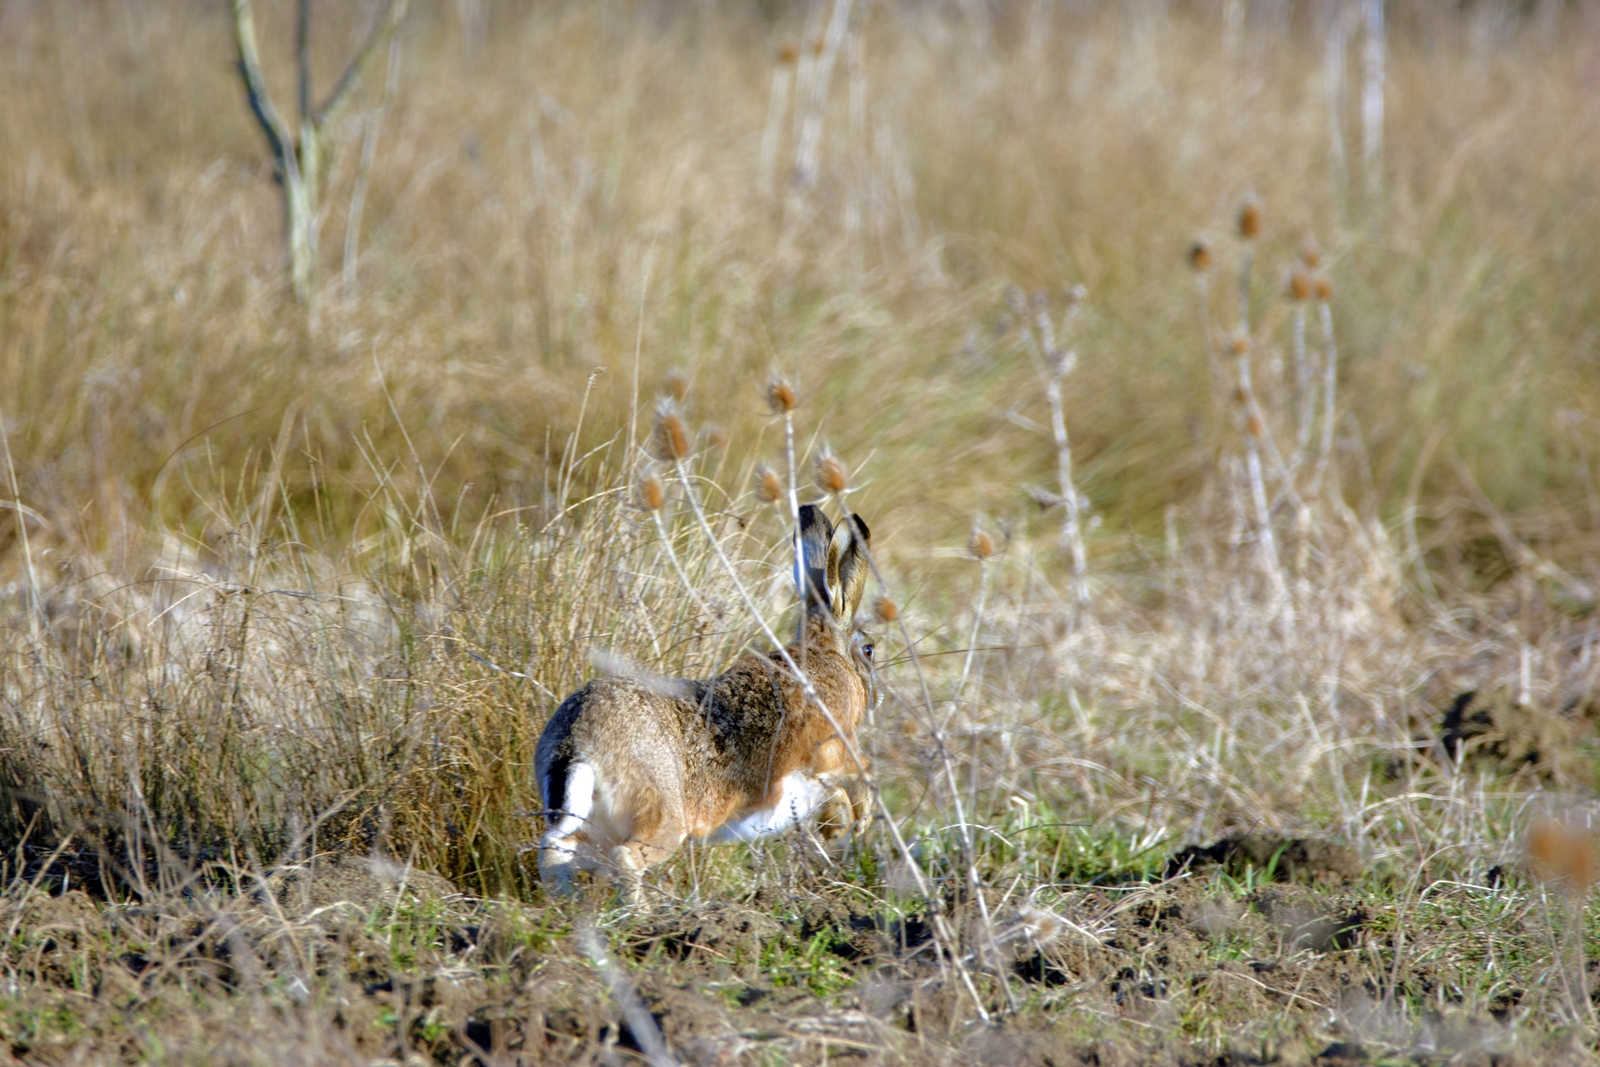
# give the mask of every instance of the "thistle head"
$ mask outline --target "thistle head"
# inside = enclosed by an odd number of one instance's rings
[[[1196,240],[1191,245],[1188,254],[1188,261],[1191,268],[1198,273],[1205,273],[1212,266],[1212,256],[1209,246],[1202,240]]]
[[[1299,257],[1304,266],[1313,270],[1319,267],[1321,259],[1320,250],[1314,238],[1308,236],[1299,248]]]
[[[1306,300],[1311,296],[1313,287],[1311,273],[1305,269],[1297,268],[1291,272],[1289,279],[1288,292],[1290,299],[1296,302],[1301,302]]]
[[[660,479],[654,474],[648,474],[640,480],[638,487],[638,495],[640,501],[646,509],[653,511],[657,510],[663,505],[665,497],[665,488]]]
[[[655,421],[648,444],[649,452],[653,458],[667,462],[675,462],[686,458],[690,453],[690,436],[686,426],[674,403],[667,401],[658,407]]]
[[[988,532],[975,525],[969,538],[968,547],[969,555],[981,562],[986,560],[994,554],[995,548],[994,541]]]
[[[1564,882],[1569,890],[1577,894],[1586,893],[1600,878],[1600,860],[1597,856],[1594,836],[1584,830],[1545,817],[1535,824],[1528,834],[1528,858],[1536,876],[1542,880]]]
[[[1331,278],[1324,272],[1318,271],[1313,282],[1316,297],[1319,301],[1326,302],[1331,299],[1333,292]]]
[[[1244,356],[1250,351],[1251,343],[1248,333],[1241,329],[1230,335],[1229,343],[1232,353],[1236,356]]]
[[[782,501],[784,497],[784,488],[781,479],[776,471],[764,464],[757,468],[756,477],[758,494],[763,501],[770,504],[776,504]]]
[[[843,462],[835,455],[830,452],[824,452],[817,460],[815,471],[815,482],[818,488],[831,495],[843,494],[849,487],[848,472]]]
[[[886,595],[879,595],[874,603],[874,613],[877,619],[884,623],[891,623],[897,620],[899,615],[899,608],[893,599]]]
[[[788,380],[780,376],[776,376],[769,383],[766,393],[767,404],[774,414],[786,414],[794,410],[797,405],[797,398],[794,388]]]
[[[1253,241],[1259,234],[1262,223],[1262,214],[1259,201],[1252,196],[1243,203],[1240,208],[1237,221],[1237,230],[1240,237],[1247,241]]]
[[[786,43],[779,50],[777,54],[777,62],[781,65],[787,66],[795,63],[799,56],[799,48],[792,43]]]
[[[705,426],[702,432],[705,441],[708,447],[721,450],[727,446],[729,439],[727,431],[719,424],[712,423]]]
[[[663,384],[663,393],[680,403],[685,399],[689,390],[689,380],[682,370],[672,370],[665,378]]]

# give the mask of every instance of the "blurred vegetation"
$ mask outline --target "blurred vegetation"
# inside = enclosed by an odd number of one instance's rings
[[[684,852],[651,876],[653,905],[687,918],[728,898],[795,928],[753,959],[767,984],[877,1013],[872,1048],[957,1061],[990,1013],[1040,1025],[1083,989],[1089,1006],[1054,1033],[1079,1051],[1128,1025],[1220,1055],[1241,1033],[1314,1051],[1328,1018],[1392,1051],[1421,1048],[1446,1003],[1469,1014],[1466,1045],[1593,1039],[1581,938],[1587,897],[1513,880],[1531,812],[1591,819],[1600,740],[1597,595],[1600,212],[1600,10],[1583,5],[1389,4],[1381,170],[1364,170],[1357,4],[861,4],[828,43],[832,4],[416,4],[402,29],[393,99],[372,78],[329,138],[320,287],[308,313],[288,293],[277,192],[232,65],[226,10],[218,3],[0,4],[0,735],[0,820],[16,1020],[5,1034],[81,1035],[49,985],[123,973],[85,948],[62,979],[25,912],[33,896],[87,887],[122,961],[160,959],[161,976],[216,971],[228,997],[268,993],[329,1035],[349,1021],[292,984],[363,1004],[363,1049],[457,1054],[476,1017],[411,1000],[409,969],[461,975],[481,924],[509,923],[485,982],[535,973],[583,1008],[566,1051],[607,1049],[597,977],[559,936],[603,897],[547,908],[528,851],[541,805],[529,774],[532,747],[554,703],[597,669],[710,675],[753,639],[734,574],[770,621],[792,608],[783,513],[761,502],[755,472],[787,464],[763,390],[777,373],[797,387],[801,494],[825,449],[845,462],[898,622],[873,626],[887,697],[861,738],[908,852],[877,831],[835,856],[796,840]],[[265,913],[246,885],[321,851],[411,862],[486,902],[398,917],[399,891],[344,932]],[[1262,886],[1320,856],[1362,913],[1359,969],[1319,954],[1265,1025],[1266,949],[1295,930]],[[839,946],[943,910],[954,943],[864,956],[928,995],[932,1022],[873,1008],[872,976]],[[640,448],[661,393],[677,395],[697,435],[687,470],[733,573],[721,566],[676,481]],[[1291,299],[1295,269],[1318,270],[1340,355],[1326,479],[1297,378],[1327,357],[1318,301]],[[368,29],[374,5],[318,5],[315,66],[322,85]],[[661,983],[689,933],[599,911]],[[257,3],[268,82],[287,90],[293,4]],[[1087,578],[1076,582],[1062,531],[1064,457],[1086,499]],[[1451,936],[1483,928],[1515,953],[1515,991]],[[1190,963],[1150,966],[1141,930],[1171,920]],[[639,477],[654,470],[667,482],[659,529],[637,505]],[[235,923],[270,977],[235,980],[232,933]],[[347,216],[365,142],[374,147],[359,227]],[[326,951],[355,962],[324,975],[300,963]],[[185,1047],[207,1048],[205,1014],[186,1017]],[[1360,1017],[1339,998],[1358,986],[1381,1006]],[[262,1023],[245,996],[206,1004]],[[121,1041],[120,1016],[103,1016],[94,1041]],[[1259,210],[1260,234],[1237,234],[1245,203]],[[1064,916],[1082,942],[1038,935]],[[1069,450],[1051,426],[1058,384]]]

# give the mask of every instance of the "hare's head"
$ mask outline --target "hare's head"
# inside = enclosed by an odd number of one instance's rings
[[[870,568],[868,557],[870,530],[859,515],[850,515],[835,527],[819,507],[808,504],[800,508],[800,535],[804,564],[803,585],[807,618],[806,639],[810,647],[831,649],[852,663],[865,677],[871,674],[872,647],[856,628],[855,620]]]

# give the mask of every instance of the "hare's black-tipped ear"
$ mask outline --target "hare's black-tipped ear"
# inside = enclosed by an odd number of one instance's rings
[[[799,508],[799,534],[801,546],[801,574],[797,575],[797,583],[808,613],[830,610],[830,586],[829,579],[834,563],[832,545],[834,529],[830,521],[818,506],[804,505]]]
[[[859,515],[852,515],[835,529],[829,551],[829,583],[830,607],[835,620],[847,623],[853,619],[861,600],[870,568],[867,557],[871,531]]]

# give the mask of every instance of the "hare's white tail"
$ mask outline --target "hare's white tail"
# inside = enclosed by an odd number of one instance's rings
[[[592,812],[595,788],[595,772],[588,762],[577,761],[569,765],[564,782],[558,780],[558,773],[552,773],[543,784],[544,800],[548,814],[560,817],[546,835],[547,840],[568,837],[577,831]]]

